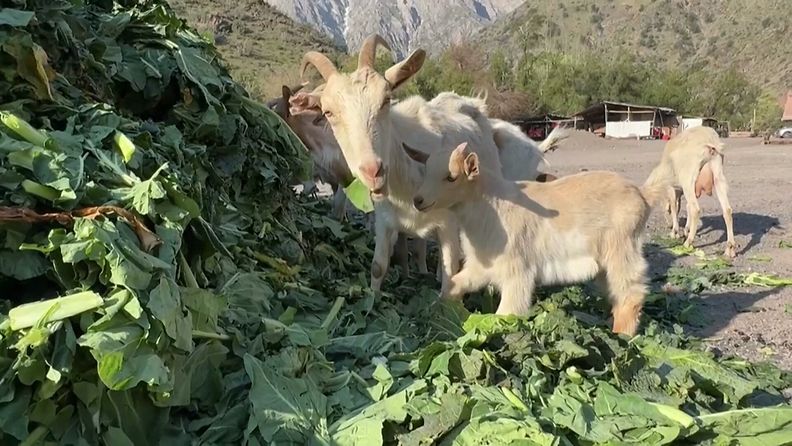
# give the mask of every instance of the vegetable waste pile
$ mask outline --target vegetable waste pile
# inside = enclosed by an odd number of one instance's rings
[[[251,98],[229,77],[214,48],[158,1],[103,1],[3,0],[0,15],[0,323],[0,444],[116,445],[265,444],[370,445],[382,444],[539,445],[645,444],[736,444],[779,445],[792,443],[792,411],[780,391],[790,386],[790,377],[772,366],[713,356],[673,327],[674,312],[663,295],[648,305],[644,334],[630,340],[609,333],[604,302],[573,286],[542,297],[530,316],[517,319],[470,313],[459,304],[438,303],[431,278],[391,280],[384,295],[375,297],[366,287],[372,242],[362,225],[342,225],[330,219],[326,203],[294,195],[289,184],[307,175],[305,149],[275,115]]]

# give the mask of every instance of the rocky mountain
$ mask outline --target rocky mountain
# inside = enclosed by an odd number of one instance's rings
[[[489,52],[500,50],[514,63],[525,51],[562,51],[569,54],[600,54],[604,57],[611,57],[617,53],[631,53],[646,61],[668,67],[680,65],[702,70],[720,71],[735,67],[756,84],[779,93],[792,86],[792,10],[789,0],[627,0],[614,1],[568,0],[554,1],[544,0],[526,2],[493,25],[482,30],[471,39],[481,45]]]
[[[402,56],[419,47],[435,54],[444,49],[451,43],[467,39],[477,31],[493,23],[522,4],[524,0],[265,0],[279,10],[300,23],[308,25],[331,37],[337,44],[354,52],[370,33],[377,32],[390,42],[397,56]]]

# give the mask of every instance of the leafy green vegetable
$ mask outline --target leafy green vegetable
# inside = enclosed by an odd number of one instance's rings
[[[23,304],[12,308],[9,314],[10,326],[11,330],[18,330],[32,327],[36,325],[61,320],[92,310],[102,305],[103,299],[97,294],[90,291],[86,291],[53,299]]]
[[[368,187],[357,178],[355,178],[349,185],[344,188],[344,191],[347,197],[354,206],[359,210],[365,213],[373,212],[374,208]]]
[[[31,20],[35,15],[33,12],[9,8],[2,8],[0,11],[0,25],[6,25],[16,27],[24,27],[28,25]]]

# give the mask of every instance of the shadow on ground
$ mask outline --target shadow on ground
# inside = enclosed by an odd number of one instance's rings
[[[748,242],[740,248],[738,255],[746,254],[752,247],[758,246],[764,235],[768,233],[772,228],[779,227],[780,223],[777,218],[768,216],[750,213],[739,212],[733,214],[733,220],[735,237],[740,236],[745,236],[750,237]],[[721,215],[711,215],[702,218],[702,225],[699,230],[697,236],[703,236],[713,231],[720,231],[722,235],[716,240],[697,247],[703,248],[723,243],[726,241],[725,223]]]

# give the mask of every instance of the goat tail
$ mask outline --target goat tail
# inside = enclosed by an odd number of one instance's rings
[[[644,185],[640,188],[641,195],[648,204],[651,209],[655,208],[665,200],[667,200],[670,184],[669,182],[663,181]]]
[[[538,145],[539,150],[544,153],[557,149],[560,142],[566,139],[570,136],[570,131],[567,129],[560,126],[556,126],[540,145]]]

